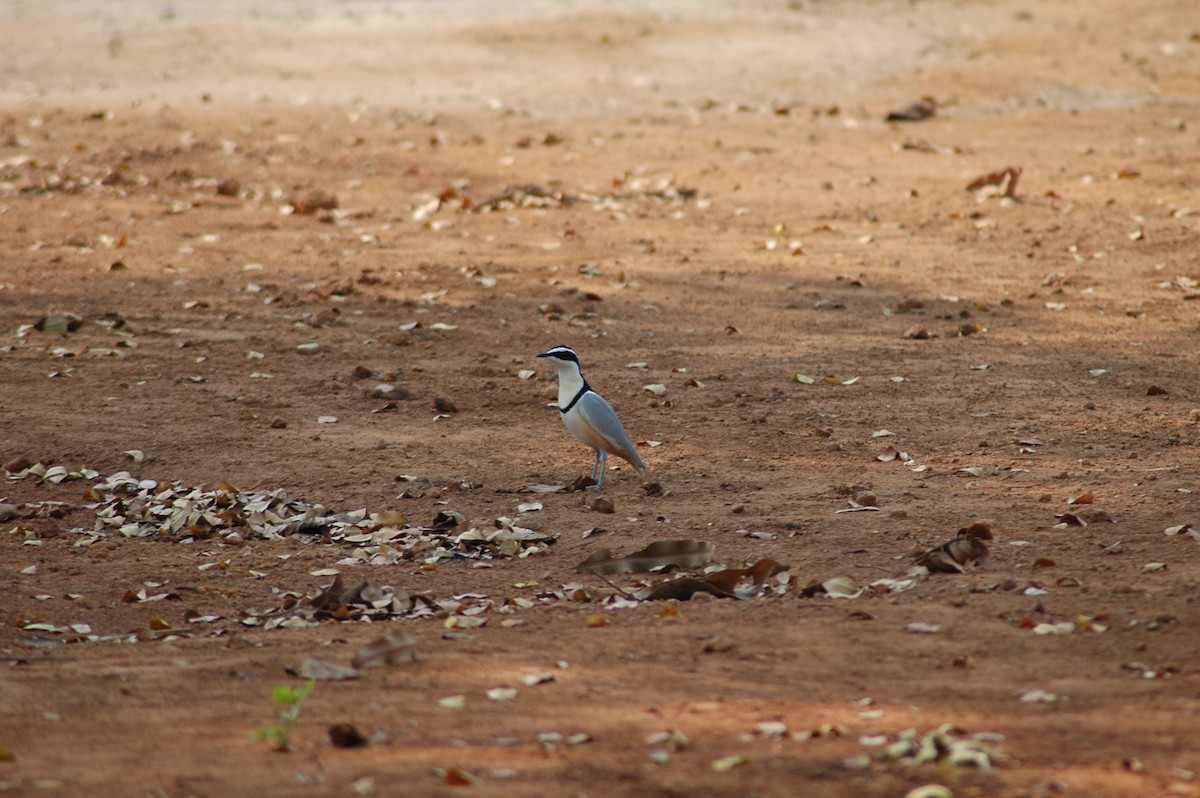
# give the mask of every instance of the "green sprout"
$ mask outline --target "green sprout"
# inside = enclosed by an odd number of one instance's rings
[[[282,723],[255,732],[255,739],[271,739],[277,741],[279,751],[292,751],[291,733],[298,719],[302,703],[314,691],[316,683],[314,679],[310,679],[307,683],[300,687],[284,685],[274,687],[271,692],[271,700],[281,707],[279,714]]]

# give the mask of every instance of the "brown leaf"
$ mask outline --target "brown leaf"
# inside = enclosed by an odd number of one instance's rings
[[[928,119],[936,115],[938,103],[933,97],[925,96],[902,107],[891,110],[884,119],[889,122],[913,122]]]
[[[567,488],[567,492],[576,492],[581,491],[598,484],[597,482],[587,475],[581,475],[574,480]]]
[[[294,198],[290,203],[294,209],[295,213],[302,215],[313,215],[319,210],[335,210],[340,206],[336,196],[319,190],[314,190],[302,197]]]
[[[364,668],[382,665],[392,665],[418,661],[417,641],[405,629],[384,637],[357,651],[352,661],[355,668]]]
[[[864,589],[855,580],[845,576],[836,576],[822,581],[814,581],[799,590],[799,595],[804,598],[809,598],[824,594],[832,598],[856,598],[863,593]]]
[[[481,780],[476,776],[466,771],[459,768],[451,768],[446,771],[446,781],[448,785],[455,786],[471,786],[479,784]]]
[[[1068,526],[1076,526],[1085,527],[1090,524],[1097,523],[1114,523],[1115,519],[1108,511],[1093,504],[1074,505],[1072,511],[1059,514],[1055,516],[1059,523]]]
[[[923,567],[932,573],[963,573],[967,567],[985,562],[989,554],[988,546],[982,541],[994,539],[989,525],[982,522],[976,522],[965,528],[960,529],[956,538],[922,554],[913,561],[913,565]]]
[[[615,512],[615,506],[613,502],[606,497],[597,497],[588,503],[588,508],[593,511],[606,514],[610,514]]]
[[[967,191],[976,191],[987,188],[993,193],[1001,196],[1010,198],[1015,197],[1016,186],[1022,171],[1021,166],[1013,166],[983,175],[970,182],[967,187]]]
[[[706,580],[692,577],[685,577],[664,582],[652,590],[646,597],[648,601],[673,599],[681,601],[689,601],[696,593],[706,593],[721,598],[737,598],[733,593],[720,589]]]
[[[681,568],[692,568],[704,565],[712,561],[715,547],[711,542],[691,540],[654,541],[643,549],[623,557],[614,557],[609,549],[597,550],[575,568],[577,572],[601,575],[636,572],[646,572],[659,567],[673,566]]]
[[[325,610],[332,612],[335,605],[339,603],[338,599],[344,591],[343,581],[340,573],[330,585],[308,601],[311,606],[318,611]]]
[[[712,585],[725,592],[732,593],[744,580],[748,580],[753,585],[762,585],[771,577],[783,571],[788,570],[789,566],[781,564],[771,559],[761,559],[749,568],[743,569],[726,569],[705,575],[704,579]]]
[[[12,458],[3,465],[3,470],[10,473],[14,474],[29,468],[34,465],[34,461],[28,457],[23,455]]]

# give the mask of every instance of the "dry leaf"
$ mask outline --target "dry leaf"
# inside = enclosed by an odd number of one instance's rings
[[[515,688],[503,687],[495,687],[487,690],[486,695],[491,700],[499,702],[511,701],[517,697],[518,692]]]
[[[936,115],[938,103],[933,97],[925,96],[902,107],[890,110],[884,121],[893,122],[912,122],[926,120]]]
[[[480,784],[481,780],[476,776],[465,770],[458,768],[451,768],[446,771],[445,779],[447,784],[453,786],[472,786]]]
[[[1190,524],[1184,524],[1165,528],[1164,533],[1168,536],[1186,536],[1196,540],[1200,540],[1200,531],[1193,530]]]
[[[982,541],[994,539],[989,524],[978,522],[960,530],[955,538],[918,556],[913,562],[914,566],[925,568],[932,573],[963,573],[967,567],[985,562],[989,553],[988,546]]]
[[[577,572],[601,575],[647,572],[656,568],[671,566],[682,568],[696,568],[712,561],[715,547],[711,542],[691,540],[654,541],[643,549],[623,557],[613,557],[610,549],[597,550],[575,568]]]
[[[383,665],[391,665],[418,661],[417,641],[405,630],[401,630],[378,640],[357,651],[352,661],[355,668],[365,668]]]
[[[339,681],[356,679],[360,676],[356,667],[350,667],[316,658],[306,658],[297,667],[288,670],[301,678],[322,681]]]
[[[1013,166],[983,175],[970,182],[967,187],[967,191],[978,191],[982,189],[988,189],[988,194],[1010,198],[1015,197],[1016,186],[1023,169],[1019,166]]]
[[[788,570],[789,566],[781,564],[771,559],[762,559],[747,569],[726,569],[704,575],[704,580],[718,589],[727,593],[733,593],[737,587],[746,581],[753,585],[762,585],[769,579],[779,573]]]
[[[704,579],[689,577],[686,577],[665,582],[657,586],[646,595],[645,600],[664,600],[673,599],[681,601],[688,601],[697,593],[706,593],[721,598],[737,598],[733,593],[722,590]]]
[[[747,762],[744,757],[740,755],[733,755],[713,761],[711,765],[712,769],[716,772],[721,773],[727,772]]]
[[[799,595],[806,598],[813,597],[819,594],[824,594],[832,598],[842,598],[853,599],[857,598],[863,593],[865,588],[861,587],[852,578],[845,576],[837,576],[822,582],[813,582],[800,590]]]

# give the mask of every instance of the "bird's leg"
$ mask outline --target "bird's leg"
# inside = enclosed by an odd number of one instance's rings
[[[596,448],[594,466],[591,479],[594,484],[587,487],[586,490],[599,490],[604,484],[607,460],[607,452]]]

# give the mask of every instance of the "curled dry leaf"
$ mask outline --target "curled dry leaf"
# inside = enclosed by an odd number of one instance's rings
[[[1018,699],[1023,703],[1054,703],[1061,700],[1059,696],[1051,692],[1041,689],[1033,689],[1022,694]]]
[[[1022,172],[1021,166],[1012,166],[980,176],[967,185],[966,190],[971,191],[980,191],[985,190],[984,195],[1011,198],[1015,197],[1016,187]]]
[[[517,697],[518,692],[515,688],[503,687],[495,687],[487,690],[486,695],[491,700],[499,702],[511,701]]]
[[[601,496],[594,499],[588,504],[588,508],[592,511],[607,514],[611,514],[615,512],[615,505],[609,498]]]
[[[954,798],[953,794],[950,789],[942,785],[935,784],[931,784],[915,788],[906,793],[904,798]]]
[[[468,771],[458,768],[451,768],[445,771],[445,780],[448,785],[453,786],[473,786],[482,783],[481,779]]]
[[[664,600],[673,599],[681,601],[688,601],[698,593],[705,593],[721,598],[738,598],[733,593],[721,589],[704,579],[692,577],[685,577],[665,582],[657,586],[645,596],[645,600]]]
[[[941,631],[941,624],[933,624],[921,622],[913,622],[906,625],[906,631],[919,634],[935,634]]]
[[[1167,536],[1186,536],[1196,540],[1200,540],[1200,531],[1192,529],[1191,524],[1184,524],[1166,528],[1164,531]]]
[[[977,522],[960,530],[955,538],[918,556],[913,562],[913,566],[926,569],[929,573],[963,573],[968,566],[985,563],[990,553],[985,541],[993,540],[993,536],[990,526],[982,522]]]
[[[733,593],[741,584],[746,583],[755,586],[763,585],[772,577],[789,569],[789,566],[770,559],[761,559],[749,568],[741,569],[727,569],[707,574],[704,578],[708,583],[727,593]]]
[[[860,597],[866,588],[859,586],[855,580],[846,576],[837,576],[822,582],[814,581],[800,590],[798,594],[806,599],[820,594],[824,594],[831,598],[841,598],[854,599]]]
[[[713,761],[711,765],[712,769],[716,772],[721,773],[727,772],[741,765],[745,764],[746,760],[742,755],[733,755]]]
[[[357,679],[360,675],[356,667],[350,667],[318,658],[307,658],[294,668],[295,675],[305,679],[312,679],[318,681],[340,681]]]
[[[1064,528],[1073,526],[1084,527],[1096,523],[1115,523],[1113,516],[1106,509],[1090,504],[1083,504],[1079,505],[1072,505],[1072,510],[1055,516],[1059,522],[1055,527]]]
[[[54,333],[64,335],[75,332],[83,326],[85,320],[77,314],[68,312],[41,317],[33,326],[33,329],[41,332]]]
[[[755,731],[756,735],[763,738],[776,740],[783,739],[788,736],[788,730],[786,724],[779,721],[764,721],[756,724]]]
[[[407,630],[401,630],[384,637],[357,651],[352,661],[355,668],[362,668],[398,664],[419,661],[417,642]]]
[[[653,542],[643,549],[623,557],[614,557],[609,548],[597,550],[575,568],[577,572],[601,575],[646,572],[663,567],[694,568],[712,562],[715,546],[711,542],[691,540],[663,540]]]
[[[904,106],[893,109],[886,114],[885,121],[892,122],[913,122],[925,120],[935,116],[939,103],[934,97],[925,96]]]

